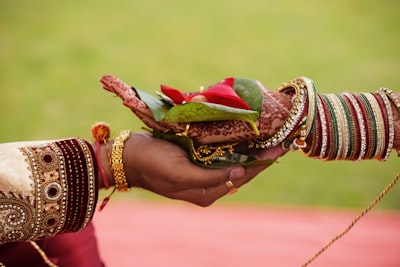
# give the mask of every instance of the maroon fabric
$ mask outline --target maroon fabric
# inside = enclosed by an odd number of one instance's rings
[[[61,234],[51,238],[38,241],[36,242],[45,252],[48,258],[54,263],[61,267],[104,267],[99,254],[94,228],[91,222],[87,227],[80,232]],[[40,255],[30,243],[18,242],[20,243],[11,243],[0,246],[0,261],[8,267],[24,267],[28,266],[33,267],[40,267],[47,266]]]
[[[92,205],[87,203],[90,199],[88,194],[89,190],[89,185],[88,168],[86,164],[85,152],[82,150],[78,140],[74,139],[56,141],[55,143],[63,154],[66,164],[70,168],[65,168],[68,186],[68,192],[69,200],[65,217],[66,219],[65,224],[61,232],[64,233],[77,231],[81,228],[85,221],[86,216],[88,213],[88,206]],[[97,186],[98,178],[96,161],[92,160],[95,167],[95,182],[96,184],[94,188],[97,190]],[[90,145],[87,145],[94,160],[96,158],[93,150]],[[97,191],[94,191],[95,195],[94,203],[97,203]]]

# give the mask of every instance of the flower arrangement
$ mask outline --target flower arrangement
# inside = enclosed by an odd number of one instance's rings
[[[164,94],[157,98],[147,93],[136,88],[135,89],[139,97],[147,106],[151,111],[155,120],[159,121],[187,123],[196,122],[228,120],[241,120],[249,123],[256,134],[258,135],[259,131],[255,123],[260,115],[263,99],[262,88],[257,82],[249,79],[239,78],[226,78],[218,83],[210,86],[204,90],[200,90],[199,92],[185,93],[165,85],[161,85],[161,90]]]

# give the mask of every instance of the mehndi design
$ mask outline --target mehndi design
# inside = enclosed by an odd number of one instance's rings
[[[235,119],[230,119],[210,121],[201,121],[191,122],[188,130],[187,127],[188,122],[175,122],[157,121],[149,107],[141,98],[137,89],[128,85],[116,77],[111,75],[105,75],[100,79],[104,89],[116,94],[123,100],[123,104],[132,110],[138,118],[142,120],[147,126],[155,131],[163,133],[172,133],[176,134],[185,132],[188,137],[198,144],[208,144],[226,142],[239,142],[262,138],[269,138],[280,129],[289,115],[289,111],[288,107],[292,107],[290,94],[272,92],[266,89],[258,82],[263,98],[258,117],[254,122],[259,132],[258,134],[247,121]],[[194,93],[184,93],[187,95]]]

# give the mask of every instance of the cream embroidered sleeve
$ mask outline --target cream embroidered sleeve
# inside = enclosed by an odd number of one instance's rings
[[[78,138],[64,139],[66,140],[9,143],[0,144],[0,244],[11,242],[34,240],[53,236],[61,233],[78,231],[84,228],[92,218],[97,201],[97,169],[92,148],[88,143]]]

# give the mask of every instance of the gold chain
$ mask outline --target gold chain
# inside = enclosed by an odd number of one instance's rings
[[[225,149],[227,149],[227,152],[231,154],[234,152],[234,147],[239,143],[233,143],[222,145],[217,146],[207,145],[203,145],[199,146],[196,150],[192,142],[192,150],[194,158],[199,161],[205,164],[212,164],[213,159],[217,157],[223,156],[226,152]]]
[[[337,235],[329,242],[323,247],[312,257],[302,265],[302,267],[306,267],[318,257],[325,251],[334,243],[339,239],[349,232],[360,219],[364,216],[382,199],[393,187],[400,178],[400,173],[397,174],[397,175],[387,186],[375,199],[373,202],[371,202],[369,206],[365,209],[350,223],[346,229]]]

